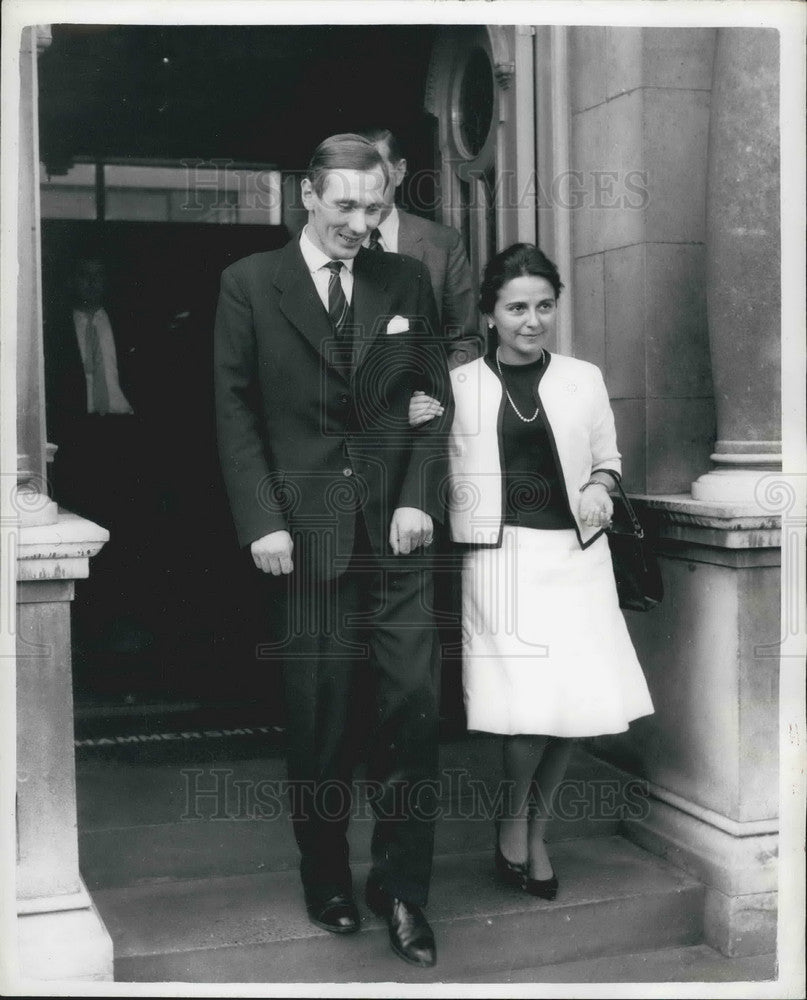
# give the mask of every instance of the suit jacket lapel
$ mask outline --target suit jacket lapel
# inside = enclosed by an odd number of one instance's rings
[[[289,321],[310,343],[328,361],[327,345],[333,342],[333,331],[330,320],[317,291],[299,247],[299,240],[295,238],[284,247],[284,260],[277,272],[274,281],[276,288],[280,291],[279,307]]]
[[[374,339],[385,330],[389,317],[389,295],[385,270],[381,259],[384,255],[378,252],[360,249],[354,267],[353,306],[353,319],[355,326],[355,355],[353,369],[355,373]]]

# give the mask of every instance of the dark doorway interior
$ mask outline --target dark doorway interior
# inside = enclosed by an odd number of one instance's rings
[[[289,237],[284,227],[47,220],[43,224],[43,286],[46,319],[64,305],[61,293],[71,261],[82,251],[102,255],[107,263],[117,336],[125,346],[118,362],[138,421],[137,439],[112,448],[118,464],[127,470],[124,508],[136,513],[93,562],[90,579],[76,586],[74,674],[78,721],[108,715],[216,706],[246,706],[265,722],[282,722],[277,671],[256,656],[256,646],[267,637],[267,597],[246,554],[238,550],[219,474],[214,442],[211,364],[213,322],[220,272],[232,259],[281,245]],[[55,25],[52,45],[40,59],[40,134],[42,158],[51,174],[65,171],[75,159],[218,159],[275,164],[285,171],[300,171],[316,143],[327,134],[371,124],[388,125],[402,138],[418,193],[403,202],[419,213],[433,215],[434,123],[421,109],[434,28],[427,26],[220,27],[88,26]],[[456,660],[444,665],[444,716],[461,715]]]
[[[416,210],[429,214],[429,189],[421,174],[434,170],[433,121],[422,111],[428,66],[436,29],[431,25],[195,26],[149,26],[53,25],[53,42],[39,59],[40,156],[50,174],[62,174],[78,156],[102,159],[131,158],[170,159],[199,158],[275,164],[283,171],[300,171],[318,142],[328,135],[376,124],[391,128],[404,143],[412,175],[420,174]]]
[[[245,254],[282,246],[289,236],[283,227],[45,220],[42,228],[45,347],[71,308],[65,293],[70,266],[77,256],[102,256],[108,276],[106,307],[114,326],[122,387],[135,412],[134,418],[103,418],[112,424],[92,465],[76,467],[56,459],[51,479],[56,498],[110,529],[111,540],[92,562],[90,578],[77,584],[74,618],[74,691],[79,709],[152,703],[191,704],[212,700],[237,701],[265,695],[268,709],[277,703],[275,678],[254,657],[260,638],[259,594],[253,571],[238,548],[219,473],[215,444],[212,380],[212,335],[220,270]],[[60,441],[60,427],[49,428],[49,439]],[[84,475],[83,484],[64,480]]]

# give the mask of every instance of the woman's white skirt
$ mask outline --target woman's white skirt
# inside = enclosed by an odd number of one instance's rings
[[[504,526],[502,548],[480,548],[465,554],[463,570],[463,683],[468,729],[503,734],[540,734],[573,737],[591,736],[626,731],[630,720],[653,713],[653,704],[618,602],[608,542],[603,535],[583,550],[573,530],[541,530]]]

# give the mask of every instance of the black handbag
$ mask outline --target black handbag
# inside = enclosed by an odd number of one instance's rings
[[[615,504],[613,521],[606,533],[610,548],[620,607],[628,610],[647,611],[657,606],[663,598],[663,581],[651,538],[637,516],[619,481],[615,483],[622,503],[622,511]]]

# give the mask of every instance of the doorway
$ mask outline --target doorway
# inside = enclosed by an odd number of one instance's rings
[[[40,58],[40,148],[46,174],[59,178],[77,163],[211,162],[267,165],[283,174],[287,208],[282,225],[203,224],[128,217],[111,218],[102,194],[73,214],[63,207],[42,221],[44,316],[58,308],[65,270],[76,256],[89,251],[106,259],[117,329],[126,345],[122,358],[140,435],[127,470],[129,500],[124,527],[92,563],[90,579],[76,587],[74,667],[76,711],[79,728],[113,717],[243,708],[254,722],[282,722],[278,678],[255,652],[266,637],[266,601],[250,561],[237,547],[215,454],[211,367],[212,333],[219,274],[232,259],[282,245],[294,230],[292,195],[311,150],[326,134],[374,125],[390,126],[402,142],[411,170],[401,198],[412,212],[437,215],[436,122],[423,108],[435,30],[432,26],[190,27],[56,25],[51,46]],[[447,680],[446,712],[456,715],[460,701],[457,678]],[[100,468],[89,472],[91,488],[105,475]]]
[[[52,45],[39,58],[40,151],[46,177],[63,179],[78,161],[104,176],[98,164],[202,164],[271,170],[280,178],[284,206],[280,224],[242,224],[230,214],[208,223],[142,217],[144,199],[130,201],[130,215],[105,203],[102,179],[91,198],[77,198],[42,221],[44,311],[58,294],[59,271],[87,244],[107,258],[121,323],[129,327],[126,360],[144,429],[136,459],[125,472],[134,486],[136,515],[125,522],[137,536],[126,567],[117,561],[115,541],[94,561],[90,581],[79,587],[75,616],[90,622],[105,600],[121,597],[123,626],[111,643],[91,634],[78,635],[75,666],[77,718],[238,704],[258,705],[266,722],[280,715],[279,685],[255,653],[265,636],[265,600],[250,563],[236,545],[215,457],[210,366],[213,321],[220,270],[237,257],[282,245],[300,226],[299,177],[313,148],[325,135],[370,126],[390,127],[400,141],[410,166],[399,196],[405,209],[456,227],[463,235],[475,284],[491,254],[517,239],[536,239],[538,206],[529,184],[535,181],[536,84],[539,41],[532,27],[406,25],[234,26],[54,25]],[[443,664],[443,715],[462,721],[457,642]]]

